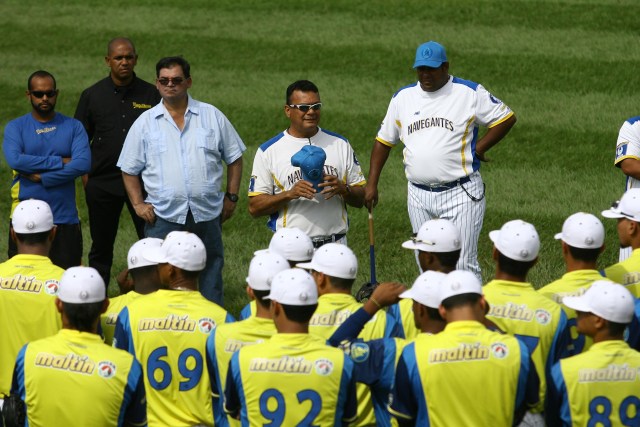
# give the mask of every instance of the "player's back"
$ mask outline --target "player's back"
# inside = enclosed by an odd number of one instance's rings
[[[618,263],[612,265],[604,269],[603,274],[608,279],[625,286],[636,298],[640,297],[639,293],[640,289],[635,285],[640,283],[640,249],[635,249],[628,258]]]
[[[322,339],[305,334],[276,334],[267,342],[242,348],[232,357],[230,369],[234,385],[240,400],[243,425],[259,426],[266,425],[306,425],[329,426],[341,425],[344,417],[354,410],[347,408],[349,402],[355,403],[351,394],[353,385],[352,379],[353,363],[341,350],[326,345]]]
[[[125,294],[109,299],[109,305],[105,313],[101,314],[100,319],[103,337],[105,344],[112,345],[117,319],[121,310],[128,305],[128,304],[142,295],[134,291],[131,291]]]
[[[401,418],[412,415],[405,405],[409,400],[415,411],[415,425],[446,426],[509,426],[513,424],[515,409],[523,404],[530,363],[528,349],[513,337],[488,330],[481,323],[474,321],[457,321],[448,324],[443,332],[435,335],[422,334],[404,348],[399,363],[393,401],[389,409]]]
[[[579,296],[585,293],[594,281],[603,279],[602,275],[596,270],[584,269],[586,270],[578,270],[566,273],[559,279],[537,290],[538,293],[552,299],[555,302],[561,305],[566,317],[570,330],[573,347],[573,353],[578,354],[586,350],[592,345],[593,341],[591,338],[577,332],[577,316],[575,310],[567,307],[562,304],[562,299],[567,296]]]
[[[29,343],[19,354],[16,368],[17,392],[26,403],[28,426],[70,426],[74,425],[81,426],[104,427],[124,424],[125,415],[132,417],[128,420],[143,423],[146,418],[144,403],[144,391],[138,386],[142,379],[142,370],[140,364],[127,352],[113,348],[103,343],[99,335],[67,329],[63,329],[56,335]],[[136,414],[127,411],[131,402],[135,402]]]
[[[118,319],[114,341],[114,345],[128,350],[140,360],[145,373],[145,386],[147,393],[149,426],[191,426],[199,423],[213,425],[212,414],[211,390],[205,358],[205,350],[207,337],[216,326],[234,319],[218,305],[207,300],[198,291],[159,290],[151,294],[138,298],[123,309]]]
[[[629,348],[627,344],[620,340],[608,340],[593,345],[589,351],[573,357],[563,359],[553,367],[550,380],[549,403],[552,407],[547,407],[547,412],[562,417],[562,424],[554,417],[555,425],[570,426],[604,425],[611,426],[623,426],[640,425],[640,400],[638,396],[640,388],[638,380],[640,376],[640,353]],[[566,389],[566,393],[559,396],[556,390]]]
[[[207,339],[207,360],[215,378],[217,383],[218,399],[216,399],[219,406],[217,412],[215,412],[216,420],[216,424],[223,423],[218,421],[218,417],[227,418],[223,410],[223,400],[220,395],[225,389],[229,363],[234,353],[245,346],[259,344],[269,340],[277,331],[273,320],[254,316],[252,316],[244,320],[220,325],[214,329]],[[238,424],[234,420],[229,421],[233,426]]]
[[[407,339],[413,339],[420,333],[415,324],[413,312],[413,303],[411,299],[401,299],[398,303],[390,306],[388,310],[389,315],[395,320],[399,330],[400,335]]]
[[[551,365],[560,358],[568,355],[571,348],[571,339],[566,317],[560,305],[548,298],[537,293],[529,283],[500,280],[493,280],[483,287],[484,295],[489,304],[490,308],[487,318],[503,331],[515,336],[523,342],[529,350],[540,380],[540,404],[535,408],[535,412],[541,412],[543,408],[546,374]]]
[[[58,283],[65,270],[55,265],[47,257],[35,255],[24,255],[20,254],[13,257],[0,265],[0,324],[5,325],[5,333],[0,334],[0,395],[8,395],[11,385],[11,376],[16,358],[21,348],[28,342],[56,334],[62,328],[61,317],[56,308],[54,303],[58,290]]]

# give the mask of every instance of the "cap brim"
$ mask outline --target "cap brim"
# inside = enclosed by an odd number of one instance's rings
[[[581,296],[573,297],[568,296],[563,298],[562,303],[569,308],[577,311],[586,312],[591,312],[592,309],[587,302],[586,299]]]
[[[254,255],[264,254],[265,253],[269,253],[269,249],[262,249],[254,251]]]
[[[412,288],[409,289],[403,292],[399,295],[399,298],[404,299],[413,299],[414,295],[413,291],[412,293]]]
[[[601,212],[601,215],[606,218],[617,219],[622,218],[626,217],[619,212],[612,209],[608,209]]]
[[[311,262],[307,262],[303,263],[298,263],[295,265],[298,269],[299,268],[307,270],[313,270],[314,268],[313,263]]]
[[[420,67],[420,66],[424,66],[432,68],[438,68],[445,62],[443,61],[436,61],[418,60],[420,61],[415,61],[413,67],[414,69]]]
[[[409,240],[402,243],[402,247],[407,249],[418,250],[420,249],[419,244],[416,243],[411,240]]]
[[[558,233],[554,235],[554,239],[559,240],[563,240],[563,235],[562,233]]]
[[[167,262],[167,258],[164,249],[161,247],[153,247],[155,248],[150,248],[142,252],[142,257],[146,260],[150,262],[158,264]]]
[[[500,230],[494,230],[489,232],[489,236],[490,240],[494,243],[498,240],[500,232]]]

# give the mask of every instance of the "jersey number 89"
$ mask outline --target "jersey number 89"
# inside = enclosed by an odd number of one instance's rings
[[[604,396],[598,396],[591,400],[589,407],[589,413],[590,417],[588,422],[587,427],[594,427],[598,426],[609,427],[613,425],[610,419],[611,414],[613,410],[611,400]],[[619,418],[623,426],[628,427],[640,426],[640,399],[636,396],[627,396],[621,403],[619,409]],[[631,412],[632,416],[629,415]]]
[[[195,348],[187,348],[181,352],[178,358],[177,369],[183,380],[179,381],[179,391],[187,391],[192,389],[197,386],[201,378],[203,370],[203,359],[201,354]],[[158,390],[163,390],[169,386],[173,378],[173,369],[165,359],[168,355],[166,345],[156,349],[150,354],[147,363],[146,369],[148,381],[153,389]],[[160,371],[162,378],[159,380],[156,379],[156,371]]]
[[[263,427],[278,427],[283,425],[286,412],[286,408],[284,395],[278,390],[272,388],[264,391],[259,398],[259,404],[261,415],[270,423],[265,423]],[[318,392],[310,389],[299,391],[296,395],[299,405],[306,401],[310,401],[311,405],[309,410],[305,417],[295,425],[298,426],[314,426],[313,422],[320,412],[322,408],[322,399]]]

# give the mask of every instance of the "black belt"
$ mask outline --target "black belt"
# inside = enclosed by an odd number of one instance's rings
[[[431,186],[427,185],[418,184],[411,182],[412,185],[416,187],[427,191],[434,192],[440,192],[448,190],[454,188],[459,185],[464,184],[471,181],[470,175],[464,177],[457,180],[446,183]]]
[[[313,245],[316,249],[324,245],[325,244],[335,242],[343,238],[346,234],[342,233],[344,234],[336,234],[329,236],[325,237],[313,238],[311,239]]]

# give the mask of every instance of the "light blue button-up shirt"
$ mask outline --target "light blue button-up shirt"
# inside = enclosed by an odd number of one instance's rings
[[[246,148],[235,129],[223,113],[213,106],[193,99],[189,95],[184,127],[181,132],[162,102],[145,112],[136,120],[128,133],[117,164],[123,172],[132,175],[141,175],[147,195],[146,202],[152,204],[156,215],[165,220],[183,225],[190,209],[196,222],[209,221],[219,216],[222,210],[224,194],[220,189],[222,181],[223,169],[222,161],[229,165],[241,157]]]

